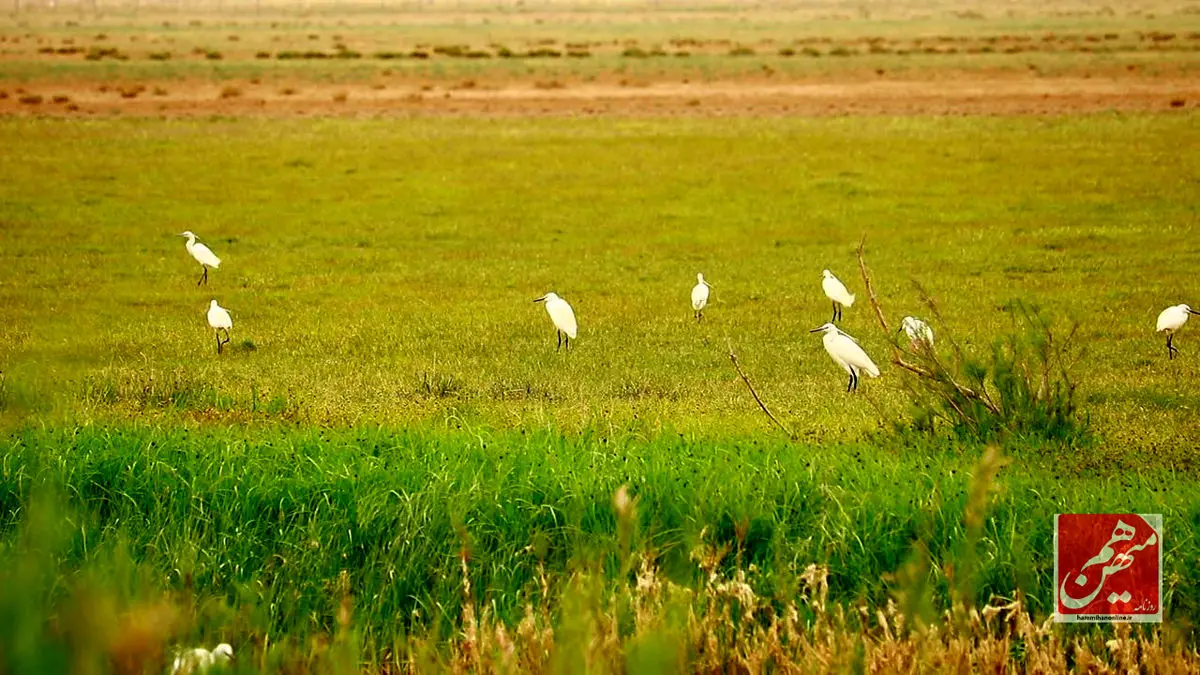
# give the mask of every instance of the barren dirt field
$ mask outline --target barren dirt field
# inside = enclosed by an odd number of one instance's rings
[[[653,82],[633,87],[601,83],[545,90],[532,84],[498,88],[415,85],[381,89],[309,82],[285,85],[286,94],[277,87],[245,85],[238,96],[221,96],[228,85],[194,81],[172,83],[169,94],[131,98],[113,90],[86,83],[24,88],[50,101],[59,96],[63,102],[30,106],[12,95],[0,102],[0,114],[185,116],[189,115],[322,116],[449,115],[479,116],[602,115],[770,116],[979,114],[1004,115],[1087,113],[1105,111],[1146,111],[1194,108],[1200,100],[1200,81],[1189,77],[1152,77],[1123,76],[1042,78],[978,73],[931,80],[842,79],[777,84],[762,82]],[[137,83],[149,90],[162,84]]]
[[[983,6],[931,5],[922,11],[872,8],[850,17],[817,2],[771,9],[734,7],[686,11],[677,7],[552,5],[529,11],[473,4],[342,11],[335,7],[256,14],[253,8],[226,7],[223,14],[149,8],[90,13],[80,8],[34,9],[0,19],[0,114],[71,116],[388,116],[435,115],[498,116],[784,116],[956,114],[1023,115],[1190,109],[1200,103],[1200,17],[1187,4],[1090,8],[1015,4],[1002,13]]]

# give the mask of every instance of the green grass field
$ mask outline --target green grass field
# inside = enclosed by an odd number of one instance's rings
[[[633,582],[632,561],[657,561],[663,577],[684,588],[706,588],[698,549],[729,547],[718,569],[731,580],[739,569],[769,606],[794,602],[807,565],[828,567],[830,599],[876,607],[912,590],[906,560],[926,582],[930,618],[960,599],[1024,593],[1024,606],[1039,623],[1050,607],[1052,515],[1059,512],[1122,511],[1164,513],[1167,616],[1188,645],[1200,611],[1197,538],[1200,340],[1184,329],[1174,362],[1153,327],[1158,310],[1197,299],[1193,279],[1198,130],[1194,113],[1030,118],[944,118],[496,120],[0,120],[0,307],[0,409],[7,436],[0,466],[0,559],[34,561],[8,567],[0,610],[2,672],[60,672],[79,645],[52,617],[62,607],[142,609],[166,592],[184,618],[153,633],[155,643],[233,641],[249,668],[280,669],[295,659],[320,672],[325,640],[368,665],[440,657],[469,624],[463,609],[474,601],[498,622],[519,623],[527,599],[565,622],[572,585],[594,573],[606,590]],[[932,321],[944,354],[952,338],[977,355],[1014,329],[1013,300],[1035,303],[1061,326],[1077,320],[1076,399],[1091,434],[1066,444],[1013,434],[1000,440],[1011,463],[991,482],[978,476],[983,445],[939,427],[929,434],[906,429],[912,405],[864,294],[853,251],[862,236],[878,294],[893,323],[906,313],[929,317],[913,281],[935,298],[943,321]],[[830,319],[819,276],[828,267],[860,295],[843,322],[884,370],[854,396],[810,329]],[[553,326],[535,298],[553,289],[574,305],[581,330],[569,353],[555,353]],[[204,287],[178,233],[192,230],[224,260]],[[727,358],[730,346],[766,401],[796,434],[790,442],[760,413]],[[233,341],[220,356],[203,314],[213,297],[233,313]],[[699,271],[715,286],[705,320],[696,324],[686,298]],[[611,496],[623,484],[638,501],[633,525],[625,526]],[[460,554],[468,550],[472,594],[463,595]],[[344,620],[338,596],[354,598],[355,618]],[[972,512],[989,514],[976,532],[966,525]],[[972,501],[972,484],[994,496]]]
[[[1197,457],[1184,439],[1195,436],[1196,365],[1187,331],[1179,337],[1183,358],[1171,363],[1153,322],[1160,308],[1191,299],[1194,158],[1178,151],[1197,135],[1191,115],[1113,116],[1053,119],[866,119],[762,121],[230,121],[2,122],[0,132],[7,150],[0,179],[7,262],[0,275],[8,317],[3,329],[5,415],[63,421],[383,423],[462,419],[498,427],[600,428],[630,424],[708,434],[759,432],[768,428],[727,361],[731,344],[768,398],[802,435],[815,441],[859,439],[905,414],[897,371],[865,384],[863,397],[841,396],[844,380],[809,330],[830,318],[819,275],[827,267],[861,293],[853,250],[863,235],[883,304],[893,315],[928,315],[910,281],[917,280],[936,298],[946,322],[934,329],[978,351],[1012,328],[1006,303],[1021,298],[1081,327],[1076,375],[1087,412],[1112,453],[1147,463],[1185,466]],[[553,289],[573,304],[582,328],[570,354],[555,354],[553,326],[534,299]],[[888,351],[864,301],[846,311],[845,326],[882,363]],[[225,261],[202,288],[179,231],[196,231]],[[213,297],[233,312],[235,340],[221,358],[203,316]],[[706,320],[697,326],[686,299],[698,271],[716,286]]]

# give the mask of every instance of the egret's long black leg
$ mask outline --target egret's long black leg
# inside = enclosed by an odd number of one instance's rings
[[[830,322],[836,322],[838,318],[838,306],[836,302],[832,302],[833,310],[833,314]]]
[[[222,328],[225,332],[225,338],[224,343],[228,343],[231,341],[231,337],[228,328]]]
[[[197,285],[198,287],[203,283],[207,283],[207,267],[202,266],[203,272],[202,277],[198,280]]]
[[[217,344],[217,348],[218,354],[222,354],[222,348],[223,344],[221,340],[219,330],[215,331],[215,336]]]
[[[851,367],[851,373],[853,380],[853,391],[856,393],[859,381],[859,377],[857,372],[858,371]]]
[[[1169,355],[1169,359],[1173,359],[1175,354],[1178,352],[1178,349],[1173,346],[1173,333],[1168,333],[1167,338],[1167,346]]]
[[[851,393],[854,380],[854,376],[852,370],[849,375],[849,378],[846,391]]]
[[[556,352],[561,350],[562,344],[562,335],[561,331],[556,330],[557,343]]]
[[[568,336],[564,336],[564,342],[565,348],[569,353],[570,345],[569,347],[570,341],[570,337]]]

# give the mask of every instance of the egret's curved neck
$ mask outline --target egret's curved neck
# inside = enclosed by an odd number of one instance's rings
[[[189,234],[184,236],[188,237],[187,238],[186,247],[190,250],[194,246],[196,242],[196,238],[194,234]]]

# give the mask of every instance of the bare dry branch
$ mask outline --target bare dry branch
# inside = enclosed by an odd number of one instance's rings
[[[788,436],[788,438],[794,440],[795,438],[791,430],[773,415],[761,398],[744,372],[741,368],[736,355],[732,349],[732,345],[729,345],[729,356],[735,369],[759,406],[772,422]]]

